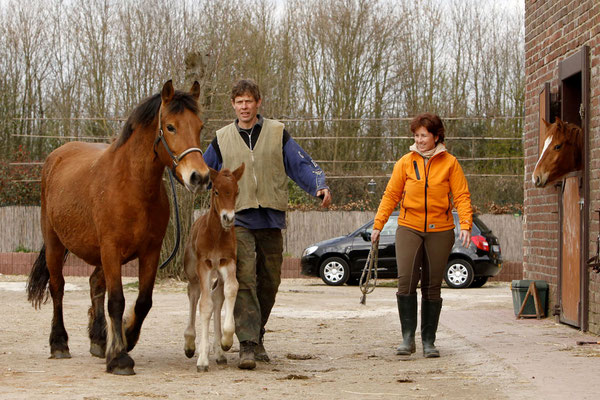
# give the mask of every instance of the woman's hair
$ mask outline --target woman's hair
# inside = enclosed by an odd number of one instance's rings
[[[234,101],[236,97],[241,96],[245,94],[249,94],[258,102],[261,98],[260,91],[258,85],[251,79],[240,79],[233,87],[231,93],[231,100]]]
[[[410,131],[414,134],[416,130],[420,127],[425,127],[427,131],[438,137],[437,143],[443,143],[445,136],[445,129],[440,117],[434,114],[430,113],[422,113],[413,118],[410,125]]]

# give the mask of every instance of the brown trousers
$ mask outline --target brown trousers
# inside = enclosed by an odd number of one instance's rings
[[[430,300],[436,300],[441,298],[441,285],[449,255],[455,241],[454,229],[438,232],[422,232],[399,225],[396,231],[395,241],[396,245],[396,256],[398,275],[398,294],[402,295],[415,294],[419,280],[421,280],[421,286],[422,298]]]

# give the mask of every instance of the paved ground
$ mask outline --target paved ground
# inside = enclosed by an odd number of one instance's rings
[[[437,344],[443,356],[438,359],[423,359],[419,343],[417,353],[409,357],[398,357],[393,352],[400,339],[394,287],[379,287],[368,297],[366,306],[360,305],[358,287],[328,287],[316,279],[284,280],[267,332],[267,347],[273,359],[270,364],[260,363],[255,371],[241,371],[235,367],[237,343],[229,354],[227,366],[219,366],[211,359],[209,373],[196,373],[196,358],[188,359],[183,355],[183,337],[187,316],[187,296],[182,282],[162,282],[155,290],[154,305],[143,328],[139,344],[131,353],[136,362],[137,375],[130,377],[112,376],[104,372],[104,361],[89,355],[86,331],[89,294],[85,278],[67,278],[68,291],[65,296],[65,322],[70,335],[71,360],[49,360],[48,338],[52,309],[49,303],[36,312],[25,300],[23,276],[0,276],[0,398],[15,399],[84,399],[163,398],[336,399],[440,398],[449,399],[596,399],[600,390],[599,368],[600,345],[576,346],[577,339],[595,341],[599,338],[556,323],[551,319],[515,320],[510,288],[507,283],[491,283],[480,289],[454,290],[443,288],[444,303]],[[129,306],[138,292],[134,288],[125,290]]]

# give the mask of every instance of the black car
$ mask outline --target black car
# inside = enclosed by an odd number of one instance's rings
[[[323,241],[310,246],[304,250],[301,261],[302,269],[302,274],[310,276],[319,276],[326,284],[336,286],[345,284],[354,285],[358,284],[371,247],[370,239],[373,225],[373,219],[348,235]],[[492,232],[478,217],[474,215],[471,242],[468,248],[464,248],[458,239],[459,233],[458,215],[454,210],[454,215],[456,241],[451,251],[444,276],[446,282],[450,288],[482,287],[489,278],[498,274],[501,267],[501,251],[498,239]],[[394,212],[383,228],[380,235],[378,257],[378,278],[397,278],[397,272],[395,254],[395,234],[397,226],[398,212]]]

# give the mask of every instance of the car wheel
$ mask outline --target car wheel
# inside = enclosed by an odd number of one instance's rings
[[[475,277],[473,280],[473,281],[470,286],[472,288],[480,288],[488,281],[488,277],[484,276],[480,277]]]
[[[469,287],[473,281],[474,277],[474,273],[473,269],[471,265],[468,261],[461,259],[456,259],[452,260],[449,260],[447,264],[446,270],[444,275],[444,279],[449,287],[456,289]]]
[[[349,268],[348,263],[344,259],[337,257],[330,257],[324,261],[321,265],[320,270],[320,276],[323,281],[328,285],[335,286],[340,286],[344,284],[348,280],[349,276]]]

